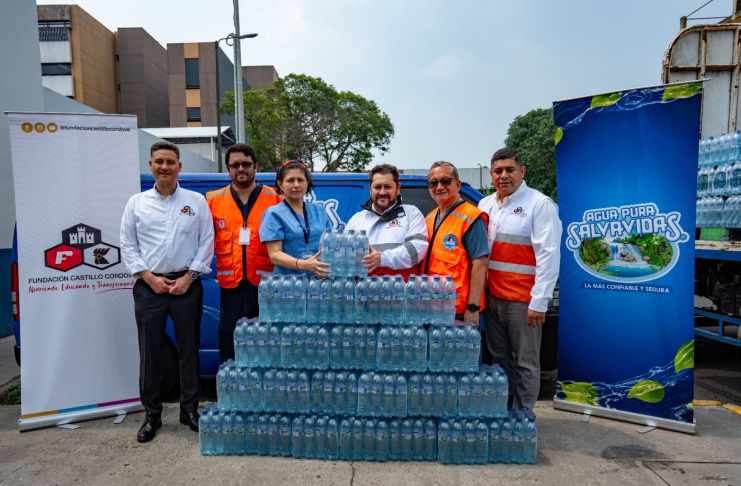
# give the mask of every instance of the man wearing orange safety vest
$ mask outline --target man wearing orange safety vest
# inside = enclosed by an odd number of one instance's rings
[[[430,244],[427,255],[420,267],[420,272],[435,275],[450,275],[455,283],[457,295],[456,304],[456,319],[478,326],[480,313],[484,303],[483,296],[489,250],[486,234],[487,215],[471,204],[463,200],[460,195],[461,182],[456,167],[450,162],[440,161],[432,164],[428,174],[428,187],[431,198],[437,203],[437,208],[431,211],[426,218]]]
[[[515,150],[504,148],[496,152],[491,159],[491,176],[496,192],[480,201],[478,207],[489,215],[488,236],[491,247],[487,276],[487,292],[486,333],[487,343],[495,361],[503,366],[508,375],[511,408],[532,409],[537,399],[540,385],[540,345],[545,314],[558,277],[562,226],[555,203],[542,193],[527,186],[524,180],[526,169]]]
[[[206,196],[212,215],[215,233],[214,250],[216,258],[216,277],[221,290],[219,333],[219,354],[221,362],[234,358],[234,345],[233,338],[236,321],[243,317],[257,317],[259,313],[258,302],[258,288],[261,272],[272,272],[272,266],[265,246],[259,239],[259,228],[265,209],[281,201],[275,189],[255,183],[255,178],[258,166],[254,149],[247,144],[235,144],[227,150],[225,158],[232,183],[223,188],[208,192]]]

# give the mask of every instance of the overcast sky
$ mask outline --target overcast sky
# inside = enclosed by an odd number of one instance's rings
[[[376,101],[392,120],[396,133],[389,153],[376,159],[407,168],[427,167],[434,160],[451,160],[460,167],[487,165],[490,155],[503,144],[507,128],[514,117],[537,107],[548,107],[553,101],[627,88],[660,83],[661,61],[669,42],[679,31],[679,18],[703,4],[706,0],[530,0],[281,0],[267,1],[240,0],[241,32],[259,32],[259,38],[242,41],[242,65],[273,64],[281,76],[294,72],[317,76],[341,90],[350,90]],[[108,0],[79,0],[75,2],[113,31],[120,27],[142,27],[161,43],[212,41],[233,31],[232,0],[130,0],[115,2]],[[715,0],[695,16],[723,16],[730,15],[732,0]],[[67,2],[41,0],[40,4]]]

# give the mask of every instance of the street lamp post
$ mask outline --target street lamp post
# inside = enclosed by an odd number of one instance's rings
[[[218,155],[218,171],[221,172],[223,168],[221,155],[222,149],[220,118],[220,112],[219,108],[220,100],[219,54],[219,43],[224,40],[227,45],[233,45],[235,52],[234,72],[235,94],[235,123],[236,143],[244,143],[244,132],[243,128],[244,120],[244,111],[242,91],[241,61],[237,60],[239,45],[241,39],[258,37],[258,33],[252,33],[240,35],[235,33],[230,34],[218,40],[214,43],[215,55],[216,108],[217,135]],[[235,15],[235,22],[239,21]]]
[[[234,10],[234,19],[235,31],[233,35],[234,43],[234,58],[235,80],[235,104],[236,112],[235,117],[236,139],[237,143],[244,143],[245,139],[244,126],[244,108],[242,95],[243,91],[241,71],[241,45],[240,40],[244,38],[253,38],[259,35],[255,33],[240,35],[239,0],[233,0]]]

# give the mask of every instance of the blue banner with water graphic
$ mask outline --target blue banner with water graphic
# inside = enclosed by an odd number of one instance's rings
[[[558,203],[564,227],[560,277],[559,376],[556,398],[560,400],[693,424],[694,340],[693,317],[695,200],[702,86],[700,82],[636,89],[554,103]]]

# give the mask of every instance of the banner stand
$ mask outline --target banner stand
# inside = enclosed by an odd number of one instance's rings
[[[582,414],[589,412],[592,416],[596,416],[613,419],[680,432],[691,434],[695,434],[695,424],[656,417],[608,408],[577,403],[559,399],[554,399],[553,404],[555,409]]]
[[[79,410],[84,407],[78,407],[73,410],[61,413],[55,413],[52,415],[42,415],[35,417],[18,419],[19,431],[22,432],[48,427],[53,427],[74,422],[80,422],[124,414],[133,413],[144,411],[145,410],[137,398],[135,403],[123,405],[113,405],[105,407],[92,406],[87,410]]]

